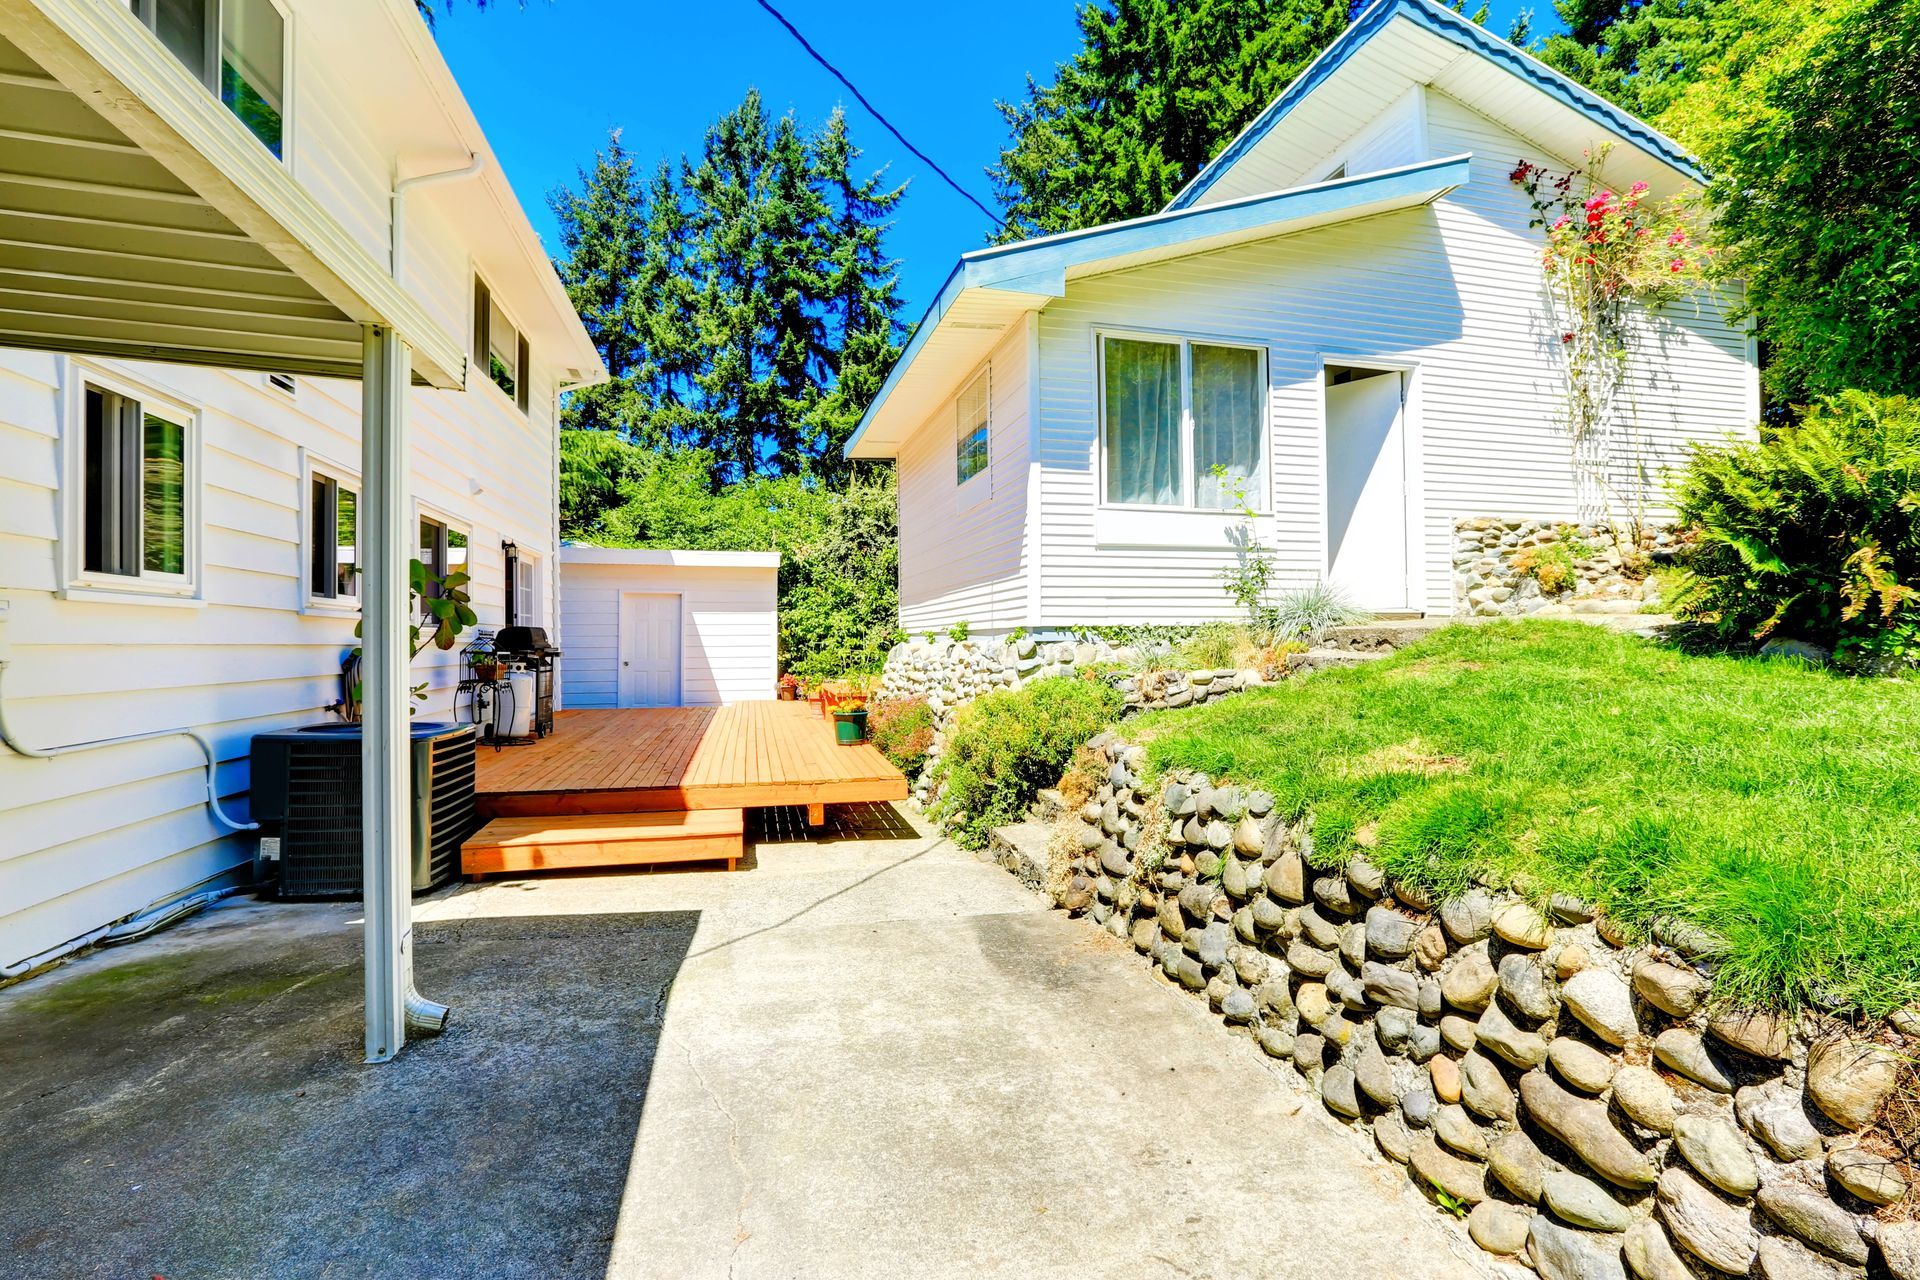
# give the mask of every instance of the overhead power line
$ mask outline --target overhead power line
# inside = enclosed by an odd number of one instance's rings
[[[957,193],[978,209],[997,227],[1005,226],[1002,219],[958,182],[930,157],[913,144],[861,91],[853,82],[814,47],[794,24],[767,0],[756,0],[757,4],[781,25],[813,60],[833,76],[849,91],[865,110],[895,137],[912,155],[916,157]]]

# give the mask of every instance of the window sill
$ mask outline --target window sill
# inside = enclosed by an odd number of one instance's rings
[[[1226,553],[1234,548],[1229,535],[1248,520],[1242,512],[1170,507],[1101,505],[1095,511],[1095,543],[1102,548],[1139,547],[1169,549],[1193,549]],[[1252,518],[1257,529],[1271,519],[1270,513],[1256,512]]]
[[[352,618],[358,618],[362,612],[361,604],[356,600],[350,604],[343,604],[329,598],[313,598],[305,602],[300,609],[301,615]]]
[[[189,589],[175,590],[135,585],[109,585],[88,582],[68,586],[58,593],[60,598],[74,601],[197,609],[205,607],[206,601]]]

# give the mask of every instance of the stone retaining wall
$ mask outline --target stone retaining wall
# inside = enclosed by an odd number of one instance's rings
[[[1459,613],[1480,616],[1592,613],[1634,613],[1655,596],[1651,580],[1645,574],[1645,561],[1671,550],[1676,542],[1671,529],[1657,529],[1641,535],[1639,564],[1628,565],[1611,526],[1605,523],[1571,524],[1553,521],[1478,518],[1456,521],[1453,560],[1456,608]],[[1544,593],[1538,580],[1514,562],[1526,548],[1572,541],[1583,553],[1573,560],[1575,579],[1570,588],[1551,595]]]
[[[1556,898],[1546,915],[1513,894],[1481,887],[1437,904],[1356,857],[1340,872],[1313,865],[1311,831],[1278,820],[1271,796],[1177,774],[1153,791],[1141,780],[1145,751],[1106,733],[1092,740],[1052,803],[1047,885],[1057,904],[1131,943],[1165,979],[1205,999],[1226,1024],[1302,1075],[1326,1106],[1464,1214],[1469,1236],[1487,1253],[1518,1258],[1552,1280],[1672,1280],[1718,1275],[1819,1279],[1878,1276],[1920,1280],[1920,1222],[1903,1221],[1915,1195],[1886,1117],[1898,1085],[1906,1099],[1920,1051],[1920,1019],[1909,1011],[1870,1033],[1827,1031],[1772,1015],[1716,1016],[1710,1001],[1711,939],[1685,927],[1658,931],[1657,941],[1634,945],[1578,901]]]

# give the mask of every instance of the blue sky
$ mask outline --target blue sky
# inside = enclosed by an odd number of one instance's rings
[[[911,184],[888,244],[900,262],[905,317],[916,319],[960,252],[983,243],[986,219],[902,148],[752,0],[528,0],[524,8],[499,0],[480,13],[462,1],[436,23],[439,42],[532,220],[550,247],[556,242],[546,194],[572,178],[617,127],[628,149],[647,161],[698,152],[706,126],[756,85],[773,113],[791,111],[803,125],[815,126],[842,102],[868,162]],[[995,206],[984,170],[1007,137],[994,100],[1018,97],[1028,73],[1043,80],[1078,47],[1073,0],[1032,0],[992,22],[978,21],[964,5],[904,5],[895,0],[775,0],[780,8],[917,145],[991,208]],[[1503,34],[1521,0],[1495,0],[1491,29]]]

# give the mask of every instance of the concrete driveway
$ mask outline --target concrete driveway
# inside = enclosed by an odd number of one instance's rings
[[[886,805],[839,812],[829,837],[812,841],[774,810],[748,870],[530,879],[465,888],[420,905],[422,989],[456,1004],[454,1029],[383,1068],[356,1063],[354,914],[340,907],[241,906],[0,993],[0,1143],[10,1153],[0,1212],[8,1276],[755,1277],[1469,1277],[1486,1275],[1478,1255],[1357,1135],[1346,1131],[1259,1053],[1109,937],[1051,911],[1005,872],[931,836]]]

